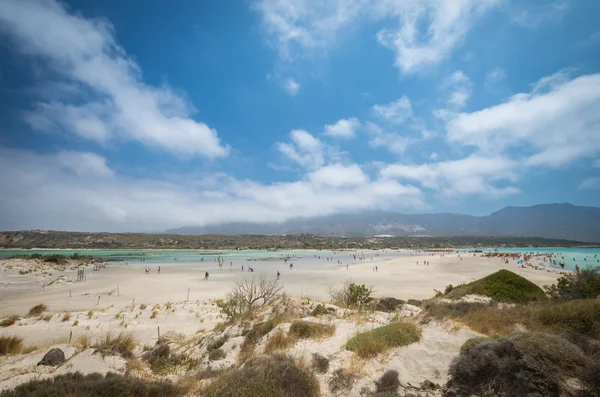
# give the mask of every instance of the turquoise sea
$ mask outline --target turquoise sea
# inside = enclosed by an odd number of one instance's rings
[[[224,268],[231,267],[236,269],[242,266],[263,267],[282,267],[284,257],[293,257],[287,261],[297,266],[316,268],[337,268],[339,260],[343,265],[359,263],[359,256],[364,255],[367,262],[377,262],[393,258],[411,256],[405,251],[381,251],[377,252],[365,251],[363,255],[359,252],[345,252],[293,250],[272,251],[262,250],[225,250],[217,252],[213,251],[189,250],[0,250],[0,258],[14,255],[39,253],[44,255],[53,254],[72,255],[76,253],[102,258],[108,261],[120,261],[127,262],[129,266],[164,265],[169,265],[181,267],[214,267],[219,257],[224,264]],[[535,253],[554,254],[556,262],[565,262],[565,269],[574,269],[577,264],[581,269],[590,266],[600,266],[600,248],[479,248],[456,249],[460,252],[466,252],[475,249],[485,252],[495,251],[506,252]],[[534,264],[543,263],[542,258],[533,260]],[[267,258],[271,260],[260,260]]]
[[[467,252],[476,249],[485,252],[491,252],[495,251],[502,252],[510,252],[542,254],[553,254],[557,263],[561,262],[565,262],[565,269],[575,269],[575,265],[577,265],[581,268],[585,268],[589,266],[600,266],[600,248],[472,248],[468,249],[459,249],[456,251]],[[542,258],[533,260],[533,264],[543,263]]]
[[[191,250],[54,250],[43,250],[0,250],[0,258],[16,255],[31,254],[40,254],[44,255],[59,254],[71,256],[76,253],[101,258],[106,261],[112,261],[127,262],[127,266],[142,267],[149,265],[172,266],[181,268],[188,267],[201,268],[213,268],[221,260],[225,269],[236,269],[254,267],[263,269],[287,266],[291,263],[296,267],[326,269],[358,263],[362,260],[370,262],[377,262],[393,258],[410,256],[410,253],[403,251],[381,251],[377,252],[365,251],[348,252],[293,250],[270,251],[264,250],[246,250],[242,251],[234,250],[211,251]],[[291,258],[285,263],[284,258]]]

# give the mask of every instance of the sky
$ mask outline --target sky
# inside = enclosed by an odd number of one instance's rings
[[[600,207],[600,2],[593,0],[341,0],[171,1],[1,0],[0,13],[0,230],[41,229],[84,231],[161,231],[169,228],[237,222],[280,222],[293,218],[378,210],[412,213],[448,212],[483,215],[510,205],[522,206],[559,202]]]

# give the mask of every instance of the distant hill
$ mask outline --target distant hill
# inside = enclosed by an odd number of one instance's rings
[[[374,211],[355,214],[339,214],[316,218],[296,219],[281,223],[237,223],[200,227],[191,226],[167,230],[168,234],[199,235],[204,234],[224,234],[228,235],[243,234],[279,235],[284,234],[309,234],[326,237],[358,237],[382,235],[399,236],[500,236],[533,237],[574,240],[588,242],[600,242],[600,208],[577,206],[569,204],[542,204],[529,207],[506,207],[487,216],[478,217],[467,215],[446,213],[438,214],[404,214],[392,212]]]

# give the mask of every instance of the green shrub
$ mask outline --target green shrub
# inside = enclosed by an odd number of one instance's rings
[[[376,383],[376,392],[379,393],[396,393],[396,392],[400,385],[399,377],[399,373],[394,370],[387,370],[380,378]]]
[[[185,395],[185,390],[169,382],[155,381],[108,373],[105,377],[99,374],[83,375],[77,372],[56,376],[52,378],[40,380],[33,380],[18,386],[14,389],[0,392],[0,397],[37,397],[60,396],[95,397],[136,397],[140,396],[149,397],[177,397]]]
[[[315,317],[328,314],[328,312],[325,307],[321,304],[318,304],[313,310],[311,313],[311,316]]]
[[[171,352],[169,345],[161,343],[159,344],[153,349],[146,352],[142,355],[142,359],[147,362],[154,373],[161,375],[165,375],[175,373],[182,369],[189,370],[194,368],[197,364],[198,360],[190,358],[187,354],[176,354]]]
[[[558,299],[592,299],[600,296],[600,268],[596,267],[594,268],[589,268],[577,271],[574,273],[568,274],[558,279],[556,284],[548,286],[544,286],[546,293],[553,298]]]
[[[315,371],[319,373],[325,373],[328,371],[329,367],[329,359],[317,353],[313,353],[312,362],[312,366]]]
[[[210,361],[216,361],[225,358],[226,354],[221,348],[219,348],[214,350],[213,350],[210,352],[208,357]]]
[[[228,339],[226,336],[224,336],[211,342],[207,345],[207,351],[210,352],[217,349],[221,348]]]
[[[12,325],[16,323],[20,318],[20,316],[16,315],[12,315],[4,319],[0,322],[0,327],[7,327]]]
[[[535,284],[524,278],[510,271],[504,269],[485,277],[467,284],[455,287],[444,296],[449,299],[459,299],[464,296],[470,294],[474,294],[487,296],[499,302],[514,303],[525,303],[535,301],[542,301],[547,299],[543,290]]]
[[[370,300],[371,295],[373,291],[373,287],[368,287],[364,284],[358,284],[346,281],[340,290],[331,290],[330,295],[334,304],[345,307],[360,307]]]
[[[391,348],[408,345],[419,341],[421,337],[421,330],[415,324],[397,322],[356,335],[345,344],[345,349],[356,352],[359,357],[366,358],[371,358]]]
[[[328,380],[328,385],[331,392],[336,395],[341,392],[348,392],[353,387],[354,383],[357,379],[357,376],[346,370],[341,367],[333,372],[332,377]]]
[[[19,337],[15,336],[0,336],[0,356],[4,355],[19,354],[23,349],[23,339]]]
[[[499,335],[491,335],[493,336],[481,337],[476,337],[470,338],[464,342],[460,349],[460,353],[463,354],[467,352],[471,347],[478,344],[497,340],[503,337]]]
[[[33,317],[41,315],[43,312],[47,310],[47,306],[44,304],[38,304],[30,309],[28,313],[29,318],[30,317]]]
[[[313,322],[297,320],[291,324],[289,334],[293,337],[300,339],[305,339],[325,337],[331,336],[335,331],[335,326]]]
[[[527,395],[552,396],[569,395],[563,388],[567,381],[580,377],[593,362],[579,347],[556,335],[540,333],[519,333],[502,339],[474,344],[455,359],[449,369],[450,380],[447,385],[458,396],[482,395],[487,396],[508,396]]]
[[[392,312],[399,308],[400,307],[405,303],[404,301],[393,297],[385,297],[387,298],[382,298],[378,300],[375,306],[375,309],[380,311],[387,312]]]
[[[319,384],[314,374],[304,365],[285,355],[275,354],[269,356],[254,357],[246,362],[243,367],[222,372],[198,394],[204,397],[314,397],[320,396]]]
[[[593,338],[600,339],[600,302],[589,300],[571,300],[573,301],[562,302],[558,304],[540,305],[536,311],[536,317],[541,324],[552,329],[559,331],[574,331],[588,336]]]

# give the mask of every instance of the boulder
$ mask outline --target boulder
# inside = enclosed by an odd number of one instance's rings
[[[42,359],[37,365],[53,366],[57,366],[64,363],[66,361],[64,352],[60,349],[54,348],[47,353],[45,355]]]

